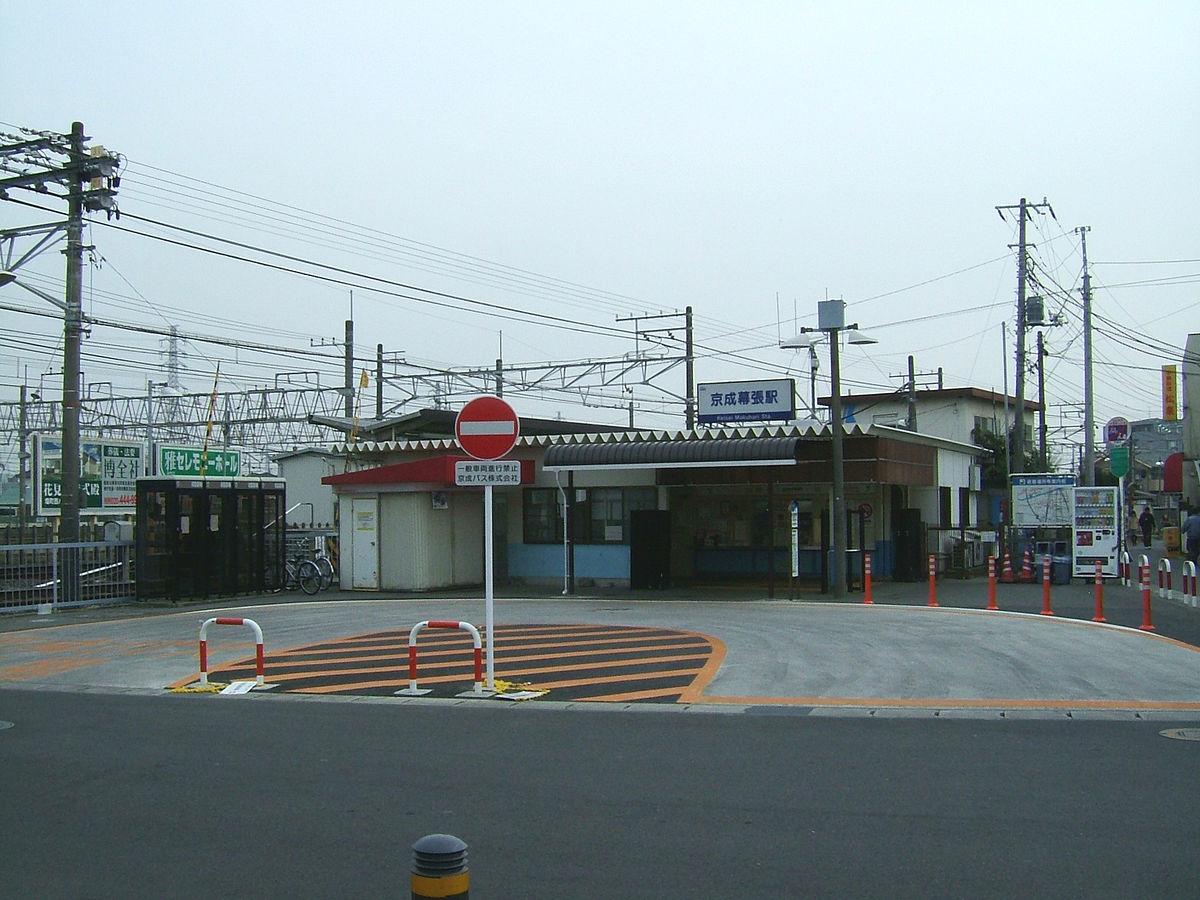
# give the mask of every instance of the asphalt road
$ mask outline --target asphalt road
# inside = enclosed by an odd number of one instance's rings
[[[24,688],[0,692],[0,776],[0,829],[4,843],[0,896],[59,898],[368,897],[407,896],[412,842],[427,833],[448,832],[468,842],[474,898],[645,897],[1194,897],[1200,895],[1195,849],[1200,841],[1200,742],[1159,735],[1195,723],[1089,719],[814,716],[782,707],[681,712],[675,707],[558,706],[533,704],[399,705],[367,699],[334,701],[260,695],[121,694]]]

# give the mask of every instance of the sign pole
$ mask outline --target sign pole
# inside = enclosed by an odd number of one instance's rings
[[[494,550],[492,534],[493,526],[493,485],[489,483],[484,487],[485,537],[485,623],[487,643],[486,670],[486,686],[488,691],[494,691],[494,563]]]

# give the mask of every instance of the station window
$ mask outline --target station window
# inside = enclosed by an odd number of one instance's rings
[[[571,506],[573,539],[578,544],[628,543],[630,513],[635,510],[657,508],[657,488],[647,487],[590,488],[573,490],[574,501]],[[561,496],[556,488],[530,488],[525,491],[523,517],[525,543],[555,543],[562,541]]]

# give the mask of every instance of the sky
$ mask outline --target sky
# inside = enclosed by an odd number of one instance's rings
[[[780,341],[815,323],[819,300],[844,298],[848,317],[878,342],[842,353],[843,389],[854,394],[900,389],[912,355],[919,383],[1015,392],[1017,214],[996,208],[1047,202],[1028,218],[1029,257],[1049,314],[1062,322],[1044,330],[1048,425],[1063,454],[1082,443],[1083,355],[1081,226],[1085,228],[1093,291],[1095,420],[1161,416],[1160,366],[1180,362],[1187,333],[1200,330],[1200,5],[1187,2],[1104,3],[402,3],[394,2],[157,4],[52,0],[6,7],[0,38],[0,134],[20,137],[22,128],[63,132],[81,120],[91,141],[123,156],[119,220],[91,217],[83,310],[98,320],[84,343],[85,381],[98,391],[133,397],[166,376],[163,336],[132,329],[179,329],[183,390],[210,391],[219,361],[223,391],[311,378],[328,387],[341,379],[344,319],[354,318],[357,365],[374,371],[375,345],[384,344],[390,374],[512,366],[682,355],[682,311],[693,308],[697,383],[796,377],[799,406],[810,396],[810,354],[780,349]],[[658,428],[683,427],[684,367],[662,363],[592,378],[585,391],[505,392],[518,413]],[[16,402],[20,383],[60,392],[61,326],[49,304],[11,284],[0,289],[0,404]],[[11,190],[48,211],[0,200],[0,230],[53,220],[63,204]],[[58,297],[64,288],[59,247],[24,266],[20,279]],[[388,385],[388,406],[404,412],[435,402],[426,384],[411,401],[402,381]],[[818,350],[817,392],[828,393],[828,355]]]

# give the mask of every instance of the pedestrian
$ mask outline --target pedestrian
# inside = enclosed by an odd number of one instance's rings
[[[1127,515],[1125,531],[1125,543],[1127,549],[1132,555],[1138,529],[1138,516],[1134,507],[1130,507]]]
[[[1200,512],[1191,512],[1181,525],[1181,532],[1185,545],[1186,558],[1194,564],[1200,565],[1200,525]]]
[[[1147,504],[1142,513],[1138,519],[1138,523],[1142,531],[1144,547],[1148,548],[1151,547],[1151,535],[1156,523],[1155,517]]]

